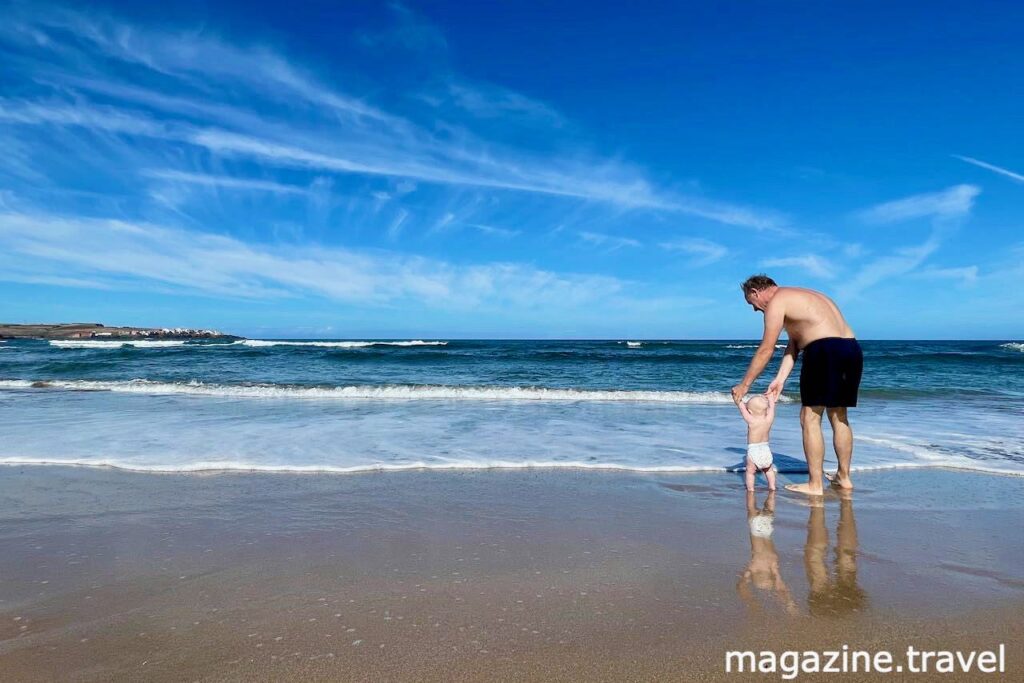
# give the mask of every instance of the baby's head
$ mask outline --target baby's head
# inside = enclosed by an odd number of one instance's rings
[[[762,415],[766,415],[768,410],[768,400],[763,396],[757,395],[750,398],[747,403],[747,407],[752,414],[760,416]]]

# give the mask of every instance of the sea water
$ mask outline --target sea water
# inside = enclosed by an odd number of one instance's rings
[[[0,462],[112,466],[148,471],[248,470],[346,472],[415,468],[559,467],[607,468],[646,471],[723,471],[742,467],[746,431],[728,392],[742,376],[757,343],[746,341],[649,341],[305,340],[186,341],[8,340],[0,345]],[[940,466],[1024,476],[1024,344],[1011,341],[867,341],[860,405],[850,413],[856,437],[854,469]],[[798,418],[798,367],[788,383],[771,438],[780,470],[798,472],[804,467]],[[764,391],[783,351],[779,350],[755,391]],[[830,448],[825,463],[835,463]]]

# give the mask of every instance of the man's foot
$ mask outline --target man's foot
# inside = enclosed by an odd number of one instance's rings
[[[841,501],[853,501],[853,490],[844,488],[836,487],[831,487],[830,491],[837,498]]]
[[[789,484],[785,486],[787,490],[811,496],[823,496],[823,490],[820,486],[813,489],[809,483],[804,483],[802,484]]]
[[[829,481],[831,486],[835,488],[850,490],[854,489],[851,478],[847,475],[840,475],[838,471],[834,475],[824,474],[825,478]]]

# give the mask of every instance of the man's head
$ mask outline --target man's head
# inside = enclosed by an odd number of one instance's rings
[[[747,406],[750,412],[755,415],[765,415],[768,410],[768,400],[763,396],[758,395],[750,398],[747,403]]]
[[[758,274],[748,278],[741,285],[745,300],[751,305],[754,310],[763,312],[767,307],[768,302],[776,289],[777,285],[773,279],[764,274]]]

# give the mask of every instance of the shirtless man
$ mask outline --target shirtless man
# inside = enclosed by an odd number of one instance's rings
[[[822,414],[827,412],[834,434],[834,447],[838,462],[837,474],[831,478],[832,486],[852,490],[850,471],[853,447],[853,434],[848,421],[847,408],[856,406],[864,356],[853,332],[834,302],[822,293],[804,288],[780,287],[767,275],[754,275],[741,285],[746,300],[754,310],[764,313],[764,332],[762,340],[741,382],[732,388],[733,400],[741,400],[769,363],[782,330],[786,330],[789,340],[778,373],[766,391],[778,399],[801,351],[805,355],[800,375],[801,407],[800,417],[804,450],[810,477],[806,484],[790,484],[787,489],[810,495],[823,495],[824,439],[822,429]]]

